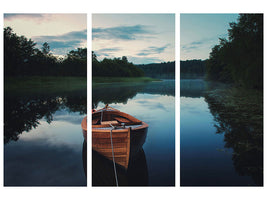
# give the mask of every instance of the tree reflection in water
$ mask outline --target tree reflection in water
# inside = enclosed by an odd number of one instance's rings
[[[146,134],[135,135],[131,133],[131,142],[129,163],[127,171],[119,166],[117,166],[118,182],[119,186],[135,186],[158,185],[166,184],[167,185],[174,185],[174,170],[169,169],[169,171],[165,170],[169,166],[175,166],[170,164],[174,160],[173,155],[166,146],[168,145],[172,147],[172,143],[162,144],[162,139],[156,137],[160,137],[161,127],[154,132],[151,130],[155,130],[155,124],[162,120],[157,118],[153,119],[149,118],[142,119],[145,121],[150,120],[149,126],[148,131],[151,135],[154,145],[160,144],[162,148],[162,156],[156,156],[157,152],[153,148],[143,147],[146,139]],[[93,108],[97,108],[99,103],[108,104],[130,104],[124,107],[132,106],[131,104],[135,99],[135,97],[139,95],[143,98],[149,97],[150,98],[147,102],[152,103],[153,109],[149,109],[144,103],[140,103],[140,105],[144,106],[143,111],[149,110],[153,116],[158,112],[159,108],[157,108],[158,104],[165,103],[156,101],[162,96],[168,96],[175,97],[175,80],[164,80],[159,82],[137,83],[120,83],[98,84],[93,85],[92,92],[92,102]],[[113,162],[93,151],[92,156],[92,182],[93,186],[112,186],[116,185],[114,173]],[[167,132],[170,131],[170,135],[174,133],[172,127],[172,122],[170,122],[170,126],[163,130]],[[166,161],[164,165],[156,165],[163,160]],[[170,116],[172,116],[172,113],[168,113],[166,119]],[[161,180],[160,176],[164,176],[165,180]],[[165,114],[165,110],[160,112]],[[168,149],[168,153],[166,153],[166,149]],[[146,163],[148,159],[150,163]],[[151,98],[152,95],[155,98]],[[154,167],[148,167],[149,165]]]
[[[242,176],[246,175],[251,176],[255,184],[261,186],[263,185],[263,100],[262,93],[257,91],[246,91],[239,89],[223,90],[210,92],[205,95],[205,99],[209,106],[210,111],[212,114],[216,123],[217,134],[224,133],[224,141],[226,142],[225,147],[233,149],[232,159],[236,171]]]
[[[27,94],[23,95],[10,94],[6,91],[4,98],[4,142],[5,144],[11,141],[11,140],[16,141],[19,139],[19,135],[23,133],[24,131],[29,132],[32,128],[36,128],[39,124],[39,122],[43,117],[50,124],[53,120],[53,115],[56,111],[64,109],[68,110],[70,112],[80,112],[80,114],[86,114],[87,108],[87,102],[86,90],[84,91],[76,91],[71,93],[63,94],[65,93],[54,95],[53,94],[47,95],[38,95],[38,96]]]
[[[171,80],[166,80],[158,82],[138,83],[123,83],[101,84],[95,84],[92,89],[92,104],[93,108],[96,108],[100,102],[104,103],[105,104],[120,103],[127,104],[127,100],[134,98],[138,93],[155,94],[166,95],[171,96],[175,96],[175,81]]]

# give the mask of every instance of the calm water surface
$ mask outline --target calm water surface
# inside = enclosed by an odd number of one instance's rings
[[[237,153],[226,144],[224,134],[216,134],[217,130],[216,127],[221,126],[214,119],[204,95],[206,91],[215,89],[219,87],[218,85],[210,84],[202,80],[181,80],[180,83],[181,90],[180,105],[180,162],[181,186],[214,186],[249,185],[256,185],[251,176],[246,175],[245,170],[242,170],[243,165],[251,165],[254,161],[247,159],[241,160],[239,156],[235,160]]]
[[[5,142],[4,149],[4,186],[86,186],[86,178],[83,163],[83,144],[84,140],[82,135],[81,122],[86,113],[86,89],[81,91],[75,91],[62,93],[58,92],[54,94],[46,91],[37,92],[23,92],[23,94],[19,92],[5,93],[5,105],[4,109],[5,114],[4,119],[5,124],[4,131],[5,133],[4,138]]]
[[[138,154],[133,157],[130,161],[128,170],[125,171],[118,169],[119,185],[130,185],[143,186],[147,185],[154,186],[173,186],[175,183],[175,96],[175,80],[165,80],[160,82],[133,84],[99,84],[93,87],[93,104],[95,108],[103,108],[107,102],[110,106],[130,114],[135,117],[149,124],[149,126],[145,141]],[[93,185],[115,185],[114,173],[111,162],[93,153]],[[103,177],[103,171],[107,173]],[[103,166],[107,167],[103,170]],[[98,172],[100,168],[102,171]]]

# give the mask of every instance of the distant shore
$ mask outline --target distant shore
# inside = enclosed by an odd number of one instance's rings
[[[24,77],[5,77],[4,80],[4,87],[5,91],[23,91],[27,90],[34,91],[46,90],[53,91],[68,91],[80,89],[86,89],[87,87],[87,78],[85,77],[68,77],[70,76],[65,77],[47,76],[49,77],[41,76],[28,76]]]
[[[92,82],[95,83],[105,83],[122,82],[148,82],[157,81],[161,81],[160,79],[156,79],[148,77],[92,77]]]

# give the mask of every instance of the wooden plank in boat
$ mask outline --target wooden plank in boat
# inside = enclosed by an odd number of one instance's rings
[[[125,162],[126,160],[126,155],[123,156],[125,157],[118,157],[114,156],[115,162]],[[112,156],[107,157],[109,156],[105,156],[109,159],[112,160]]]
[[[93,134],[92,138],[95,139],[109,139],[110,141],[110,132],[104,133],[98,132],[100,133],[96,132],[93,132]],[[121,132],[116,133],[112,132],[112,138],[114,139],[118,138],[122,139],[126,139],[128,137],[127,133],[122,133],[124,132],[120,133]]]
[[[114,120],[115,118],[118,122],[123,123],[127,123],[132,122],[130,120],[120,117],[114,117]]]
[[[126,142],[120,143],[122,142],[118,143],[114,142],[116,143],[113,143],[113,148],[126,148],[127,146],[128,145],[124,143]],[[108,145],[105,143],[96,143],[98,144],[94,144],[94,148],[101,149],[107,148]],[[110,148],[110,145],[109,146]]]
[[[116,153],[122,153],[126,152],[127,149],[125,148],[113,148],[114,155]],[[106,149],[101,149],[101,152],[104,153],[112,152],[112,149],[110,148],[104,148]]]
[[[94,146],[95,145],[99,145],[97,144],[102,145],[107,145],[105,146],[110,147],[111,143],[110,145],[110,138],[106,138],[104,139],[93,139],[92,142],[93,148]],[[127,143],[127,139],[115,138],[117,139],[112,139],[113,144]]]
[[[109,130],[102,130],[92,131],[92,145],[93,149],[110,160],[112,160],[112,151],[114,154],[114,159],[116,163],[122,166],[127,169],[128,167],[129,160],[130,146],[130,133],[131,129],[129,127],[128,129],[124,129],[112,130],[112,136],[113,148],[111,147],[110,132]]]
[[[101,125],[109,125],[111,124],[114,125],[119,123],[116,121],[103,121],[102,120]]]

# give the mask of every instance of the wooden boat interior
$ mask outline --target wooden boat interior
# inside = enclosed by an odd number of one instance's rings
[[[107,109],[101,109],[96,112],[93,113],[92,118],[92,127],[95,128],[108,127],[112,126],[131,125],[141,125],[142,123],[143,122],[139,120],[130,115],[119,111],[110,107],[107,107]]]

